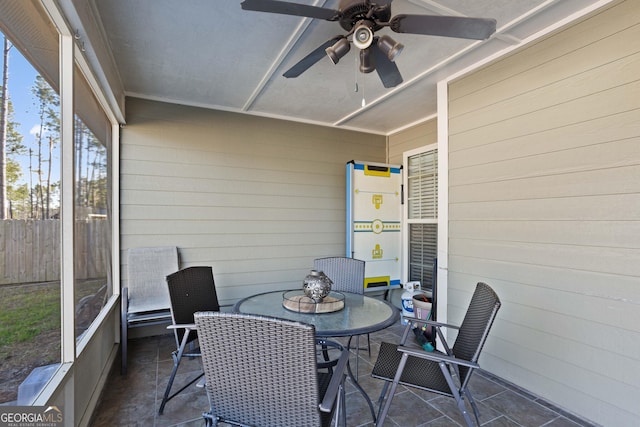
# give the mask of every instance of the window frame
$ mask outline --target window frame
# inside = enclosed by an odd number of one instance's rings
[[[410,224],[434,224],[438,227],[438,238],[440,226],[439,219],[439,189],[440,183],[439,148],[437,143],[433,143],[411,150],[403,152],[403,178],[404,200],[402,212],[402,220],[404,225],[402,228],[402,259],[404,260],[402,264],[402,280],[405,284],[409,279],[410,265]],[[413,219],[409,218],[409,158],[429,152],[433,151],[437,157],[438,161],[438,166],[436,170],[438,177],[438,183],[436,201],[436,218],[427,218]],[[436,253],[440,244],[439,238],[435,249]],[[427,285],[422,283],[420,284],[423,286]]]

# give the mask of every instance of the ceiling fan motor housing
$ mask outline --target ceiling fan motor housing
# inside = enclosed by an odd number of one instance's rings
[[[390,4],[379,6],[374,3],[361,0],[340,0],[339,9],[341,16],[339,20],[341,27],[347,31],[349,31],[361,21],[366,18],[371,24],[371,30],[375,32],[383,27],[376,22],[388,22],[391,17],[391,13]],[[369,17],[366,15],[372,11]]]

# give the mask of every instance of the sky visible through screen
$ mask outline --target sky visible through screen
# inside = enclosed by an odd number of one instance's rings
[[[37,153],[37,143],[36,134],[39,130],[40,120],[38,114],[37,100],[32,92],[38,73],[14,45],[9,52],[9,65],[8,92],[13,108],[13,121],[18,124],[15,129],[22,135],[22,144],[31,149]],[[12,158],[20,163],[22,175],[18,183],[29,183],[29,154],[16,156],[12,154]],[[59,149],[54,149],[52,163],[52,182],[59,181],[60,169]],[[32,168],[37,170],[37,161],[34,155],[32,162]],[[47,149],[43,143],[43,156],[48,157]],[[34,172],[33,182],[37,182],[37,177]],[[2,62],[0,57],[0,67]]]

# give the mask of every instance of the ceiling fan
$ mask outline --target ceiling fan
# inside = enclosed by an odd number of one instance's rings
[[[338,10],[276,0],[244,0],[241,4],[242,9],[247,10],[300,16],[339,22],[341,26],[347,33],[333,37],[306,56],[282,75],[288,78],[297,77],[327,55],[335,65],[350,49],[351,42],[359,51],[360,63],[359,68],[362,73],[369,73],[376,70],[385,88],[395,87],[402,82],[402,77],[394,61],[404,46],[387,35],[377,36],[375,32],[388,26],[393,32],[484,40],[496,31],[496,19],[449,16],[400,14],[391,17],[391,1],[381,4],[366,0],[340,0]]]

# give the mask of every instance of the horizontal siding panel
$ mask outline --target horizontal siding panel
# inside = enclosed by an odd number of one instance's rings
[[[570,221],[555,221],[529,220],[525,221],[511,220],[500,220],[498,221],[451,221],[450,226],[451,231],[449,235],[452,238],[465,238],[477,240],[521,242],[589,246],[604,248],[617,248],[640,249],[640,221],[630,223],[626,221]]]
[[[637,208],[640,202],[640,194],[635,193],[626,195],[604,195],[561,198],[542,200],[493,201],[477,203],[457,203],[449,205],[450,220],[563,220],[592,221],[603,220],[636,221],[640,220],[640,212]]]
[[[637,278],[616,273],[599,273],[583,270],[572,270],[561,267],[540,265],[502,260],[495,260],[453,255],[450,259],[450,274],[458,281],[466,282],[485,281],[490,284],[503,284],[497,291],[501,293],[503,288],[509,287],[508,292],[517,292],[520,285],[539,288],[541,296],[549,289],[571,294],[592,296],[601,300],[602,307],[606,307],[609,300],[629,303],[637,306],[640,302],[640,288],[637,284]],[[587,330],[594,324],[612,327],[606,338],[602,337],[603,343],[611,340],[623,354],[640,354],[640,342],[616,342],[616,332],[613,328],[618,325],[618,318],[600,315],[596,316],[584,310],[578,310],[580,322],[589,321],[581,326]],[[545,307],[546,301],[541,297],[526,301],[529,306]],[[526,304],[516,293],[516,297],[507,300],[519,304]]]
[[[599,169],[557,174],[553,174],[527,178],[517,178],[453,186],[449,190],[449,198],[454,203],[482,202],[496,200],[516,200],[537,199],[611,194],[611,187],[616,188],[617,194],[640,193],[640,165]]]
[[[480,145],[475,144],[471,140],[465,148],[450,153],[450,161],[457,168],[481,164],[493,163],[511,159],[523,158],[544,153],[549,153],[633,138],[640,134],[640,108],[613,115],[608,115],[588,121],[581,121],[550,129],[542,127],[535,132],[499,141],[494,141]]]
[[[618,330],[616,321],[620,314],[639,310],[624,301],[585,294],[584,290],[572,292],[540,286],[536,283],[532,284],[503,281],[498,279],[482,278],[499,293],[503,305],[499,313],[501,319],[531,331],[544,331],[549,334],[560,337],[568,342],[574,342],[576,346],[587,345],[616,355],[627,362],[640,360],[640,355],[636,352],[640,347],[640,325],[630,322],[627,328]],[[473,280],[471,275],[453,270],[452,275],[456,280],[465,281]],[[527,333],[523,333],[521,338],[516,339],[529,341],[533,338]],[[589,314],[598,309],[602,315],[595,318]],[[598,342],[592,341],[594,336],[598,336]],[[594,332],[602,332],[602,337]],[[613,347],[607,349],[607,344]]]
[[[206,135],[202,135],[199,143],[180,146],[155,145],[159,138],[166,138],[178,140],[187,132],[193,131],[190,129],[177,129],[172,132],[167,132],[163,135],[145,135],[141,140],[136,140],[136,144],[124,147],[121,154],[122,159],[143,159],[151,161],[165,161],[169,159],[177,163],[202,164],[240,164],[247,163],[252,164],[262,162],[269,164],[277,165],[282,162],[292,160],[298,162],[306,158],[313,158],[314,162],[322,167],[332,167],[338,154],[350,160],[352,150],[345,148],[345,141],[337,140],[312,139],[306,143],[286,144],[277,142],[278,136],[264,132],[272,138],[265,141],[246,140],[249,138],[237,138],[229,141],[230,147],[220,146],[213,141]],[[325,150],[314,151],[314,144],[323,146]],[[274,138],[276,142],[269,142]]]
[[[475,122],[491,121],[486,115],[492,108],[506,109],[511,116],[525,114],[547,104],[558,104],[574,98],[609,89],[614,85],[631,82],[638,79],[639,56],[634,46],[625,42],[629,39],[640,38],[640,25],[634,25],[603,39],[564,55],[560,60],[540,64],[532,58],[532,67],[500,83],[499,87],[489,87],[474,93],[458,101],[462,104],[458,107],[455,100],[449,106],[457,114],[451,119],[454,126],[468,129],[476,126]],[[522,85],[523,80],[527,81],[528,85]]]
[[[266,233],[279,234],[284,233],[305,234],[326,233],[339,234],[344,233],[345,229],[343,220],[318,222],[315,227],[310,228],[306,221],[289,221],[269,220],[264,218],[260,220],[244,221],[235,221],[231,222],[205,219],[177,222],[172,219],[151,221],[147,219],[129,220],[121,226],[121,234],[126,236],[145,235],[155,235],[159,229],[164,231],[163,236],[169,236],[185,234],[196,235],[203,233],[212,234],[227,233]]]
[[[494,120],[498,114],[505,115],[504,111],[495,111],[491,122],[469,130],[464,130],[450,132],[450,150],[455,151],[471,147],[528,135],[547,129],[552,129],[623,113],[638,109],[638,99],[640,99],[640,80],[632,83],[619,86],[607,91],[595,93],[585,97],[574,99],[562,104],[551,105],[526,115],[511,117],[507,115],[498,121]]]
[[[455,256],[478,258],[516,263],[539,265],[600,273],[605,273],[640,277],[640,253],[637,249],[617,248],[589,247],[571,245],[543,244],[528,242],[515,242],[457,239],[449,238],[450,255]],[[637,313],[632,316],[640,323],[640,311],[635,307]]]
[[[600,144],[549,153],[542,154],[487,164],[476,165],[463,168],[453,167],[450,171],[450,185],[454,187],[470,183],[486,182],[540,176],[559,175],[581,171],[620,167],[640,165],[640,136],[633,138],[604,144]]]
[[[334,197],[338,188],[342,190],[343,182],[336,176],[327,176],[324,180],[310,179],[305,183],[301,176],[298,182],[269,182],[257,179],[251,180],[246,179],[241,180],[198,178],[139,175],[128,175],[126,187],[121,186],[121,190],[158,191],[165,191],[169,192],[186,191],[202,193],[216,193],[222,190],[239,194],[285,195],[298,196],[305,196],[313,194],[320,198]]]
[[[403,153],[409,151],[428,145],[433,144],[437,142],[437,119],[432,119],[423,123],[389,136],[388,138],[389,150],[389,163],[394,164],[402,164],[403,158]]]
[[[178,192],[156,192],[130,190],[121,199],[122,205],[169,206],[200,207],[204,208],[215,207],[247,207],[247,205],[264,208],[299,209],[303,206],[313,206],[320,201],[338,208],[344,208],[344,197],[336,198],[334,193],[332,197],[322,198],[308,195],[313,193],[309,192],[306,196],[298,195],[249,194],[209,193],[204,194],[190,191]]]
[[[244,234],[235,234],[231,233],[217,234],[212,234],[208,233],[205,235],[172,235],[172,240],[176,246],[180,247],[199,248],[207,249],[214,248],[232,248],[240,250],[243,248],[275,248],[300,244],[300,236],[294,233],[286,234],[252,234],[248,233]],[[131,236],[128,239],[130,244],[137,246],[141,244],[145,244],[153,246],[162,246],[167,237],[163,236],[139,236],[135,238]],[[333,235],[325,233],[307,234],[307,238],[313,241],[313,245],[320,245],[342,243],[342,241],[337,241],[337,235]],[[246,238],[250,235],[250,241]]]
[[[519,52],[514,53],[469,76],[463,77],[456,81],[449,91],[449,99],[456,100],[462,97],[466,97],[478,91],[493,85],[501,86],[502,82],[525,72],[533,67],[552,62],[561,61],[564,56],[597,42],[627,28],[637,25],[640,20],[640,10],[634,1],[627,1],[604,9],[588,19],[588,25],[574,25],[534,42],[526,48],[526,54]],[[598,52],[597,56],[606,55],[606,52]],[[624,43],[634,45],[628,40]],[[615,26],[610,25],[615,21]]]
[[[165,220],[184,221],[206,219],[236,221],[245,221],[262,220],[266,218],[281,221],[304,221],[308,222],[323,221],[345,221],[344,210],[321,209],[314,209],[301,206],[297,208],[266,208],[254,206],[240,207],[198,207],[176,206],[149,206],[135,205],[131,206],[123,205],[120,213],[129,219]]]
[[[206,178],[252,180],[256,181],[263,180],[270,182],[286,182],[287,178],[295,177],[305,182],[311,182],[315,179],[331,179],[337,170],[336,168],[329,169],[317,164],[311,164],[306,168],[301,164],[293,164],[285,162],[278,162],[271,164],[266,163],[262,160],[239,162],[235,165],[231,164],[214,163],[210,165],[205,163],[195,164],[174,163],[170,157],[163,162],[153,162],[145,159],[127,160],[122,160],[122,175],[130,175],[142,174],[147,175]],[[344,173],[346,161],[340,169]]]

